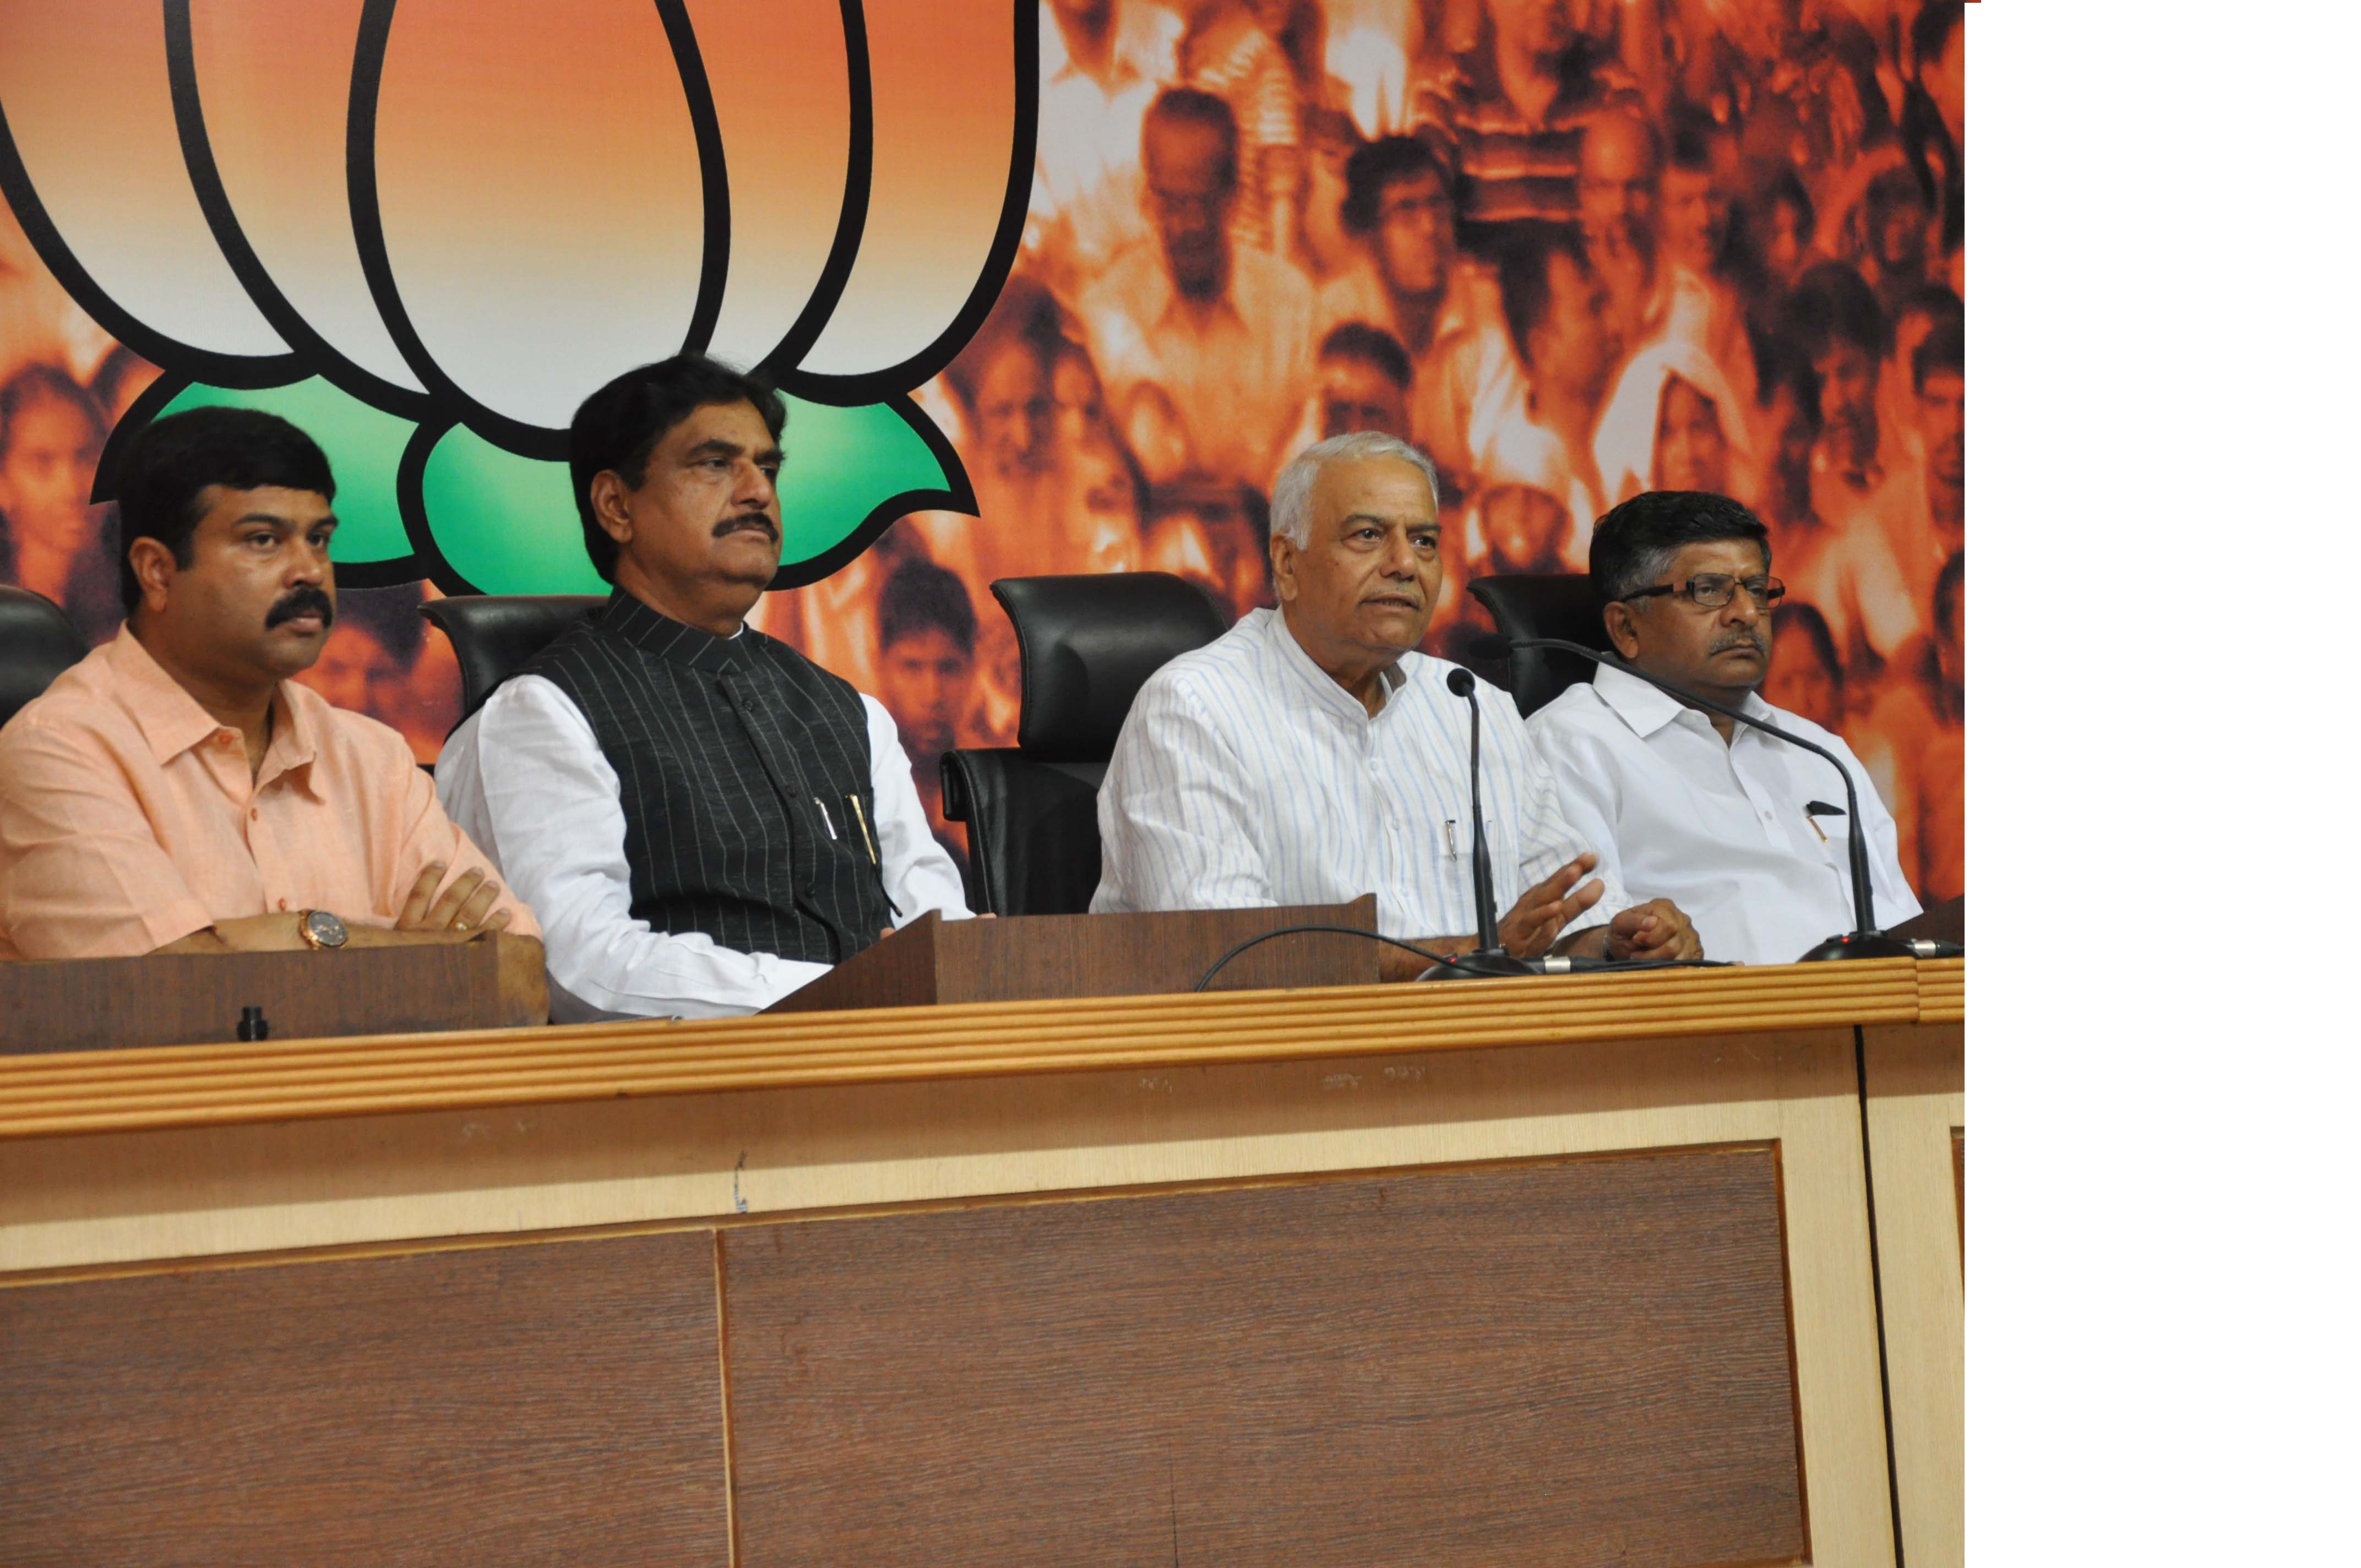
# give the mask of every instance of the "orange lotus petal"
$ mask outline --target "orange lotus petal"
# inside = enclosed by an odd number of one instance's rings
[[[192,49],[206,140],[236,225],[277,289],[313,331],[357,367],[401,389],[423,389],[384,326],[364,275],[352,231],[346,180],[346,120],[363,0],[195,0],[191,8]]]
[[[722,137],[729,183],[731,241],[726,291],[710,347],[717,356],[750,367],[770,355],[796,323],[818,283],[836,236],[845,190],[851,136],[851,93],[841,7],[835,0],[686,0]]]
[[[874,158],[867,221],[851,277],[826,330],[801,361],[804,369],[828,376],[865,375],[905,364],[928,353],[970,300],[994,246],[1009,197],[1016,102],[1016,7],[1007,3],[871,0],[864,5],[874,107]],[[1030,145],[1022,170],[1029,179]]]
[[[105,316],[107,301],[131,322],[108,322],[152,356],[180,345],[213,355],[254,357],[281,356],[287,348],[245,293],[213,238],[190,181],[175,123],[166,59],[162,6],[154,0],[9,0],[0,6],[0,102],[25,171],[60,236],[106,301],[83,302]]]
[[[698,292],[705,219],[700,163],[680,78],[655,8],[644,0],[581,0],[555,8],[544,0],[403,0],[391,16],[378,108],[375,165],[386,255],[402,309],[434,367],[463,394],[497,417],[546,432],[563,430],[582,398],[618,372],[681,349]]]

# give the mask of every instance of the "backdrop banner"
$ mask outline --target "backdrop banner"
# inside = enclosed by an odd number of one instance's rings
[[[1446,656],[1490,626],[1465,584],[1488,573],[1584,572],[1597,518],[1646,488],[1727,492],[1763,516],[1786,587],[1768,698],[1844,733],[1900,822],[1904,868],[1927,903],[1963,891],[1963,28],[1959,0],[584,0],[557,37],[535,0],[15,0],[0,20],[0,578],[57,600],[93,643],[122,625],[109,466],[131,433],[165,411],[227,402],[280,411],[318,438],[336,469],[340,618],[309,685],[401,730],[428,762],[457,716],[456,661],[417,608],[438,594],[596,592],[563,458],[571,410],[617,371],[688,347],[764,370],[787,391],[785,564],[757,622],[880,698],[898,721],[940,834],[939,753],[1014,742],[1018,696],[1015,637],[988,588],[1000,576],[1158,569],[1197,580],[1233,615],[1267,602],[1268,494],[1286,459],[1323,435],[1375,427],[1418,442],[1443,470],[1446,580],[1427,647]]]

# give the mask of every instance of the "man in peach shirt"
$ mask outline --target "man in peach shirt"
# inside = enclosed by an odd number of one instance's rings
[[[492,876],[489,862],[447,818],[401,736],[287,679],[316,661],[335,622],[333,477],[321,449],[288,422],[256,411],[207,407],[165,417],[142,433],[127,455],[119,484],[125,631],[70,670],[0,731],[0,957],[37,959],[368,947],[472,940],[504,932],[503,988],[517,1014],[546,1015],[537,924]]]

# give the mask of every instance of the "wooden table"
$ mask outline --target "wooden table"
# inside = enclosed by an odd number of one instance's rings
[[[1892,1563],[1898,1534],[1913,1566],[1960,1561],[1958,1203],[1938,1204],[1930,1140],[1956,1147],[1962,968],[1893,960],[1523,981],[1162,996],[62,1055],[0,1061],[0,1562],[686,1563]]]

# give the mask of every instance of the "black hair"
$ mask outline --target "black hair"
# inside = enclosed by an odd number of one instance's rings
[[[144,596],[130,563],[131,544],[142,538],[154,538],[171,550],[176,565],[186,569],[193,562],[192,536],[203,514],[203,492],[214,486],[241,490],[270,487],[315,493],[333,503],[336,488],[328,459],[313,440],[286,419],[259,410],[207,405],[165,415],[140,431],[126,449],[115,485],[120,523],[120,587],[126,611],[137,609]]]
[[[1795,209],[1797,216],[1796,230],[1799,242],[1807,247],[1817,232],[1817,212],[1811,196],[1799,173],[1792,164],[1783,164],[1763,189],[1757,203],[1766,214],[1772,207],[1784,204]]]
[[[0,386],[0,461],[4,461],[13,446],[16,422],[27,407],[45,400],[60,402],[84,416],[90,427],[93,456],[106,433],[106,419],[95,398],[62,369],[44,362],[26,366]]]
[[[1782,311],[1782,332],[1815,362],[1835,343],[1851,343],[1874,361],[1883,358],[1888,345],[1889,326],[1876,295],[1856,269],[1842,261],[1825,261],[1813,266],[1799,279],[1786,299]]]
[[[1330,330],[1317,350],[1319,358],[1334,356],[1357,358],[1376,367],[1406,394],[1410,389],[1413,375],[1411,362],[1405,347],[1393,334],[1365,322],[1347,321]]]
[[[1601,604],[1618,601],[1650,585],[1669,567],[1672,558],[1686,545],[1734,540],[1758,544],[1767,565],[1772,553],[1766,527],[1747,506],[1730,498],[1708,492],[1654,490],[1637,495],[1609,510],[1597,523],[1590,545],[1590,576]]]
[[[1052,368],[1062,344],[1079,347],[1079,329],[1048,288],[1037,279],[1020,274],[1011,276],[973,336],[944,369],[944,378],[969,415],[972,416],[982,375],[1002,347],[1013,345],[1030,350],[1044,367]]]
[[[424,643],[426,622],[420,609],[424,601],[423,585],[415,583],[384,587],[341,589],[337,596],[335,626],[340,630],[358,626],[369,633],[405,671],[414,666]]]
[[[1665,158],[1666,167],[1709,174],[1713,170],[1713,143],[1714,126],[1710,117],[1698,111],[1675,108],[1671,116]]]
[[[943,631],[966,654],[972,658],[978,625],[967,587],[954,573],[926,560],[912,559],[897,566],[884,584],[877,601],[878,645],[881,654],[898,642],[930,629]]]
[[[1528,365],[1532,364],[1529,345],[1531,332],[1551,310],[1550,259],[1563,254],[1583,279],[1590,278],[1593,269],[1576,234],[1568,226],[1526,224],[1503,236],[1499,247],[1497,270],[1506,321],[1517,354]]]
[[[1924,0],[1911,26],[1912,56],[1917,71],[1923,72],[1932,61],[1939,58],[1947,45],[1952,31],[1963,20],[1964,11],[1962,0]]]
[[[686,353],[629,370],[594,391],[577,410],[568,433],[569,462],[573,488],[589,560],[602,579],[613,584],[619,546],[599,524],[591,498],[592,480],[601,472],[613,471],[632,490],[645,483],[649,459],[664,436],[698,408],[745,402],[754,406],[774,440],[778,438],[787,417],[785,401],[774,387],[763,378],[736,370],[704,355]]]
[[[1828,622],[1817,608],[1802,602],[1781,603],[1773,612],[1772,626],[1774,647],[1791,647],[1798,636],[1810,643],[1815,656],[1835,683],[1841,686],[1844,668]]]
[[[1933,323],[1964,320],[1964,304],[1959,294],[1948,285],[1940,282],[1927,282],[1912,288],[1894,308],[1893,316],[1897,324],[1903,317],[1913,314],[1924,314]]]
[[[1161,92],[1147,109],[1142,130],[1142,165],[1145,169],[1148,131],[1158,122],[1189,124],[1217,132],[1224,142],[1229,187],[1235,190],[1240,179],[1240,135],[1235,113],[1226,100],[1215,94],[1193,87],[1170,87]]]
[[[1933,614],[1938,636],[1954,640],[1960,633],[1950,605],[1954,591],[1964,595],[1964,549],[1952,552],[1946,560],[1937,577],[1933,591]]]
[[[1964,326],[1960,320],[1938,320],[1926,337],[1913,352],[1911,367],[1914,390],[1923,393],[1927,378],[1940,369],[1965,378]]]
[[[1346,191],[1340,210],[1341,222],[1348,232],[1364,236],[1377,227],[1384,189],[1426,171],[1438,179],[1447,198],[1453,193],[1450,172],[1431,147],[1416,137],[1391,135],[1358,147],[1349,156],[1345,170]]]

